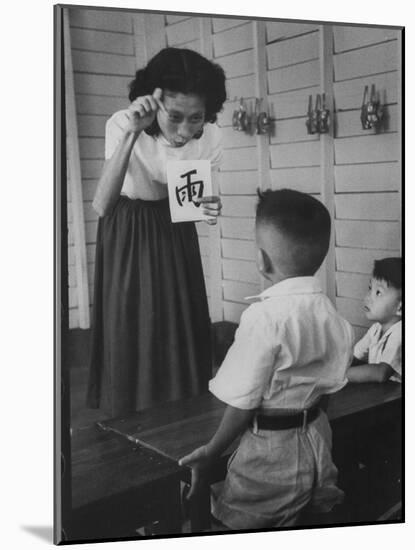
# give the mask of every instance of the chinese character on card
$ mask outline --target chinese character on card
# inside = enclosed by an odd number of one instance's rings
[[[203,197],[212,195],[211,168],[211,162],[207,160],[184,160],[180,161],[167,161],[167,174],[169,197],[170,210],[172,222],[195,221],[210,219],[210,217],[202,213],[200,204],[196,200]]]

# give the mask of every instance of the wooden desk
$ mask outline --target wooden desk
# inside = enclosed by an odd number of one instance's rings
[[[402,412],[401,385],[393,382],[377,384],[352,384],[331,398],[328,411],[333,431],[333,459],[339,471],[338,485],[347,493],[340,521],[344,523],[359,523],[393,519],[399,522],[399,513],[393,518],[389,517],[392,509],[401,508],[402,494]]]
[[[102,428],[119,434],[131,441],[150,448],[173,460],[177,460],[208,441],[214,434],[225,408],[224,404],[209,393],[183,400],[171,402],[124,417],[121,417],[98,423]],[[366,429],[372,427],[379,416],[387,414],[390,409],[400,408],[401,388],[399,384],[391,382],[383,384],[351,384],[330,397],[327,413],[333,427],[345,422],[349,423],[359,421]]]
[[[181,518],[180,485],[181,470],[175,462],[166,458],[155,452],[135,444],[113,433],[104,432],[93,425],[93,427],[76,431],[72,437],[72,511],[71,524],[67,534],[70,541],[128,538],[138,536],[136,529],[159,519],[159,534],[172,534],[181,532]]]
[[[113,419],[100,423],[103,429],[121,435],[130,441],[143,445],[175,461],[207,442],[215,432],[226,406],[209,393],[194,398],[172,402],[127,416]],[[350,384],[340,391],[330,396],[327,412],[333,431],[333,452],[336,463],[343,465],[349,460],[359,461],[359,452],[354,444],[356,433],[359,440],[366,440],[379,430],[384,428],[391,418],[395,419],[401,408],[401,384],[389,382],[382,384]],[[236,443],[227,450],[211,472],[210,482],[214,482],[224,478],[226,470],[226,463],[229,455],[236,446]],[[195,531],[205,526],[204,519],[195,518],[194,524]],[[189,481],[189,468],[184,468],[182,472],[184,481]],[[209,505],[205,503],[202,507],[206,510]]]

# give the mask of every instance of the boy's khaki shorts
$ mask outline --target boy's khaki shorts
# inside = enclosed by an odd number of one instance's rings
[[[220,521],[232,529],[251,529],[294,525],[307,504],[314,512],[328,512],[336,504],[342,501],[344,494],[336,485],[337,477],[337,470],[331,459],[331,430],[326,414],[320,411],[319,416],[303,430],[299,428],[277,431],[259,430],[255,434],[250,427],[242,437],[239,447],[230,458],[228,464],[228,472],[223,488],[218,497],[213,497],[212,514]]]

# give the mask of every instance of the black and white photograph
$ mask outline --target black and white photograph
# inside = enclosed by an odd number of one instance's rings
[[[114,6],[54,5],[54,202],[55,215],[54,544],[202,537],[227,535],[226,543],[235,544],[235,534],[269,532],[293,531],[405,523],[404,419],[403,393],[405,374],[402,340],[404,319],[403,143],[405,23],[354,22],[269,17],[244,15],[154,10],[150,4],[131,9]]]

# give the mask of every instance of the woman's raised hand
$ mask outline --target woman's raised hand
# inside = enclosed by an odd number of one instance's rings
[[[152,95],[141,96],[136,98],[129,106],[130,115],[130,129],[134,132],[140,132],[150,126],[154,121],[158,110],[166,111],[161,99],[162,95],[162,88],[156,88]]]

